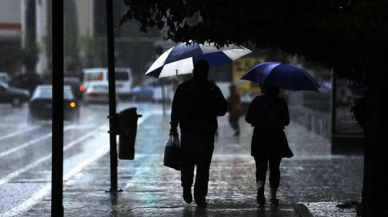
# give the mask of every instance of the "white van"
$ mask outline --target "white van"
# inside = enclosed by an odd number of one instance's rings
[[[130,68],[115,68],[116,92],[119,96],[129,96],[132,87],[133,79],[132,72]],[[108,68],[86,68],[82,70],[83,72],[83,83],[84,89],[88,87],[88,83],[92,81],[108,81]]]

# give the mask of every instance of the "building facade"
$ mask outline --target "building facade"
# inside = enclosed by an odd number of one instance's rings
[[[20,49],[21,45],[22,37],[22,18],[21,14],[22,8],[21,1],[17,0],[9,1],[11,0],[0,0],[0,61],[0,72],[7,72],[11,76],[15,70],[21,70],[20,65],[20,60],[19,63],[11,55],[10,57],[10,52],[16,50]]]

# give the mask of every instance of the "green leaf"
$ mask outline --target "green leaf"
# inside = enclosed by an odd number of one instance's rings
[[[123,0],[124,4],[127,6],[129,6],[131,4],[131,0]]]
[[[151,28],[155,26],[156,24],[156,22],[152,19],[150,19],[148,23],[149,27],[151,27]]]
[[[121,17],[119,24],[120,26],[125,23],[130,21],[132,18],[131,14],[128,12],[126,14]]]
[[[165,22],[163,21],[159,21],[157,24],[159,30],[163,29],[165,25]]]
[[[147,33],[147,30],[146,25],[141,25],[140,31],[146,33]]]

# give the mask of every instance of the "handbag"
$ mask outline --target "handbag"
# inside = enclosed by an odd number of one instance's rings
[[[165,145],[164,156],[163,165],[170,168],[177,170],[180,170],[181,168],[181,152],[180,141],[178,136],[177,134],[175,135],[169,135],[169,139],[167,141]]]

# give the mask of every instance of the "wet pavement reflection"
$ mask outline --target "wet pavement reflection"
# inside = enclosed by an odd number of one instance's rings
[[[109,147],[98,145],[84,146],[82,150],[73,149],[74,153],[84,152],[92,155],[76,155],[79,159],[72,162],[81,162],[90,159],[89,163],[74,173],[64,183],[64,202],[65,216],[113,216],[117,217],[126,216],[180,216],[184,217],[199,216],[264,216],[268,217],[283,216],[298,216],[294,209],[295,204],[299,202],[341,202],[352,199],[360,199],[361,195],[363,163],[363,158],[359,156],[334,156],[330,154],[330,142],[323,138],[308,131],[303,127],[293,122],[287,127],[286,132],[291,148],[296,156],[292,158],[283,160],[281,166],[281,185],[278,192],[280,203],[279,207],[271,207],[268,203],[262,208],[257,207],[256,201],[255,170],[254,160],[250,155],[250,142],[253,129],[241,119],[241,137],[233,137],[233,132],[226,117],[219,117],[219,136],[216,141],[210,174],[208,201],[208,209],[197,208],[195,204],[186,205],[182,198],[182,189],[180,185],[180,173],[162,165],[164,149],[164,145],[168,137],[169,125],[169,115],[164,116],[156,110],[141,110],[137,111],[144,117],[138,127],[135,160],[131,161],[119,160],[118,171],[118,187],[124,191],[112,194],[106,192],[110,187],[110,172]],[[24,216],[50,216],[50,194],[48,193],[40,200],[34,201],[34,205],[20,213]],[[107,144],[108,133],[102,135],[92,143],[100,142]],[[265,190],[265,196],[269,199],[269,188],[268,181]],[[73,163],[67,167],[71,170],[79,166]]]

